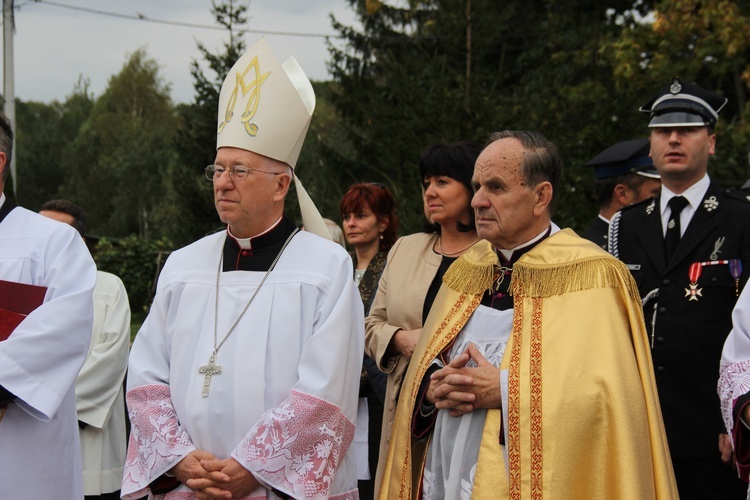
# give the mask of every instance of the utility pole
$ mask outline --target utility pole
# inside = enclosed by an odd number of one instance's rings
[[[14,0],[3,0],[3,46],[4,52],[3,57],[4,95],[4,111],[9,120],[14,131],[16,130],[15,121],[14,65],[13,56],[14,7]],[[10,165],[13,189],[16,199],[18,199],[16,167],[16,154],[12,154]],[[15,153],[15,136],[12,147]]]

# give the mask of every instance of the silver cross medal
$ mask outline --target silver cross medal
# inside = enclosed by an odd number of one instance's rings
[[[222,373],[222,367],[215,364],[216,355],[212,354],[209,359],[208,364],[203,366],[199,367],[199,374],[204,375],[204,380],[202,390],[202,397],[208,397],[211,381],[213,375],[217,375]]]

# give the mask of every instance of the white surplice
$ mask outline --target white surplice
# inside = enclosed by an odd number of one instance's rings
[[[17,207],[0,224],[0,279],[48,287],[44,303],[29,315],[0,346],[0,384],[18,398],[8,406],[0,425],[0,497],[11,499],[81,499],[83,495],[79,438],[75,404],[74,383],[85,358],[91,339],[93,313],[92,294],[96,278],[95,266],[81,236],[70,226]]]
[[[97,279],[93,294],[94,312],[94,328],[88,355],[77,379],[75,387],[78,420],[87,424],[80,432],[84,487],[84,494],[95,496],[120,490],[126,453],[126,422],[123,384],[127,368],[130,339],[130,310],[127,293],[121,280],[116,275],[97,270]]]
[[[736,399],[750,392],[750,286],[745,286],[742,291],[735,305],[732,315],[733,329],[727,337],[723,349],[720,365],[720,377],[718,383],[718,391],[721,402],[722,413],[727,430],[732,436],[734,424],[733,410]]]
[[[486,409],[476,409],[459,417],[453,417],[445,410],[438,411],[434,430],[427,451],[422,487],[423,500],[440,500],[449,498],[464,500],[471,499],[475,472],[487,413]],[[513,309],[499,310],[480,305],[474,312],[458,336],[448,355],[448,360],[452,360],[466,351],[469,345],[473,343],[485,359],[494,366],[499,367],[512,331]],[[504,409],[503,416],[507,426],[507,413]],[[471,360],[466,366],[477,366]],[[504,401],[503,409],[507,408],[507,401]],[[436,365],[443,366],[436,359]],[[508,472],[499,470],[499,474]],[[502,397],[507,398],[505,391]]]
[[[208,398],[201,395],[205,377],[198,370],[207,363],[214,347],[215,289],[216,275],[226,233],[214,234],[171,254],[161,274],[151,311],[135,339],[130,358],[127,398],[132,427],[122,491],[124,498],[138,498],[148,492],[149,484],[175,465],[195,448],[211,452],[220,459],[232,456],[265,485],[296,498],[357,498],[355,457],[350,447],[354,434],[364,338],[363,307],[352,277],[351,259],[340,246],[303,231],[295,235],[240,322],[218,352],[216,363],[223,371],[212,377]],[[218,309],[218,343],[224,338],[264,276],[263,272],[233,271],[222,273]],[[183,485],[165,498],[190,498],[190,490]],[[250,498],[274,498],[268,489],[258,488]]]

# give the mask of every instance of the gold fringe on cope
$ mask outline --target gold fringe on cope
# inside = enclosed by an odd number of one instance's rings
[[[601,288],[618,288],[624,286],[623,276],[632,280],[630,274],[627,269],[620,261],[609,256],[597,256],[580,259],[566,264],[557,264],[550,267],[522,262],[523,258],[513,266],[511,285],[512,294],[524,297],[537,297],[546,298],[572,292]],[[636,285],[628,289],[633,300],[640,301]]]
[[[494,262],[474,262],[465,255],[453,263],[446,272],[443,278],[443,283],[450,288],[455,291],[472,295],[481,294],[488,290],[492,287],[496,273],[496,267]]]

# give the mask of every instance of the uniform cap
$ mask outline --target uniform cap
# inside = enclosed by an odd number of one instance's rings
[[[653,178],[661,178],[654,168],[652,160],[649,156],[650,148],[649,140],[644,138],[618,142],[606,149],[590,160],[584,165],[594,167],[595,179],[604,179],[622,176],[631,173]]]
[[[641,112],[649,113],[651,117],[649,128],[660,127],[699,127],[706,126],[715,127],[720,112],[726,103],[727,99],[713,92],[704,89],[695,84],[674,77],[671,83],[663,88],[645,104],[639,108]]]

